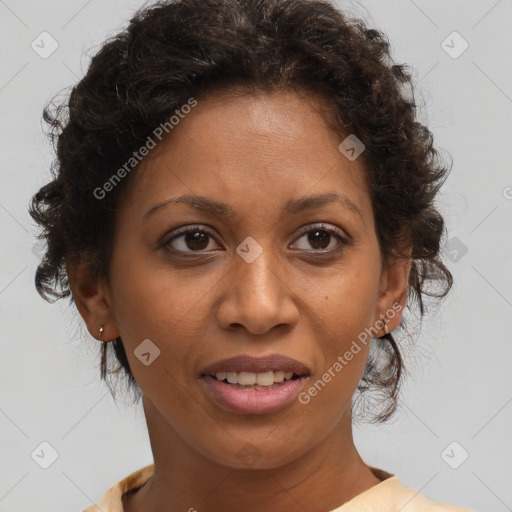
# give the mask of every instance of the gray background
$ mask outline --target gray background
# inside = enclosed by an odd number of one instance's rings
[[[483,511],[512,511],[512,442],[510,438],[512,409],[510,316],[512,312],[511,239],[512,184],[510,147],[512,141],[511,0],[459,1],[394,0],[390,1],[339,2],[350,14],[364,16],[372,26],[384,30],[391,41],[394,60],[412,65],[418,86],[416,100],[424,106],[421,119],[434,131],[436,146],[453,156],[454,167],[438,202],[448,225],[447,261],[456,281],[453,292],[440,310],[426,318],[419,336],[411,325],[411,334],[416,340],[406,356],[410,375],[404,389],[402,409],[391,423],[379,426],[359,425],[355,431],[356,443],[365,461],[398,475],[406,485],[417,488],[433,499]],[[38,261],[33,225],[26,211],[31,195],[49,179],[49,167],[53,156],[41,130],[41,109],[53,95],[78,81],[101,42],[124,26],[141,1],[62,0],[56,1],[0,0],[0,109],[1,113],[0,192],[0,331],[0,512],[77,512],[97,501],[107,488],[152,460],[143,412],[120,401],[117,405],[99,379],[99,343],[87,336],[67,303],[46,304],[34,290],[34,274]],[[30,45],[45,30],[59,43],[56,51],[44,60]],[[30,455],[46,441],[58,452],[58,459],[47,469],[42,469]],[[470,45],[457,59],[447,54],[441,43],[456,30]],[[461,40],[448,38],[453,53],[461,49]],[[46,51],[52,42],[45,39]]]

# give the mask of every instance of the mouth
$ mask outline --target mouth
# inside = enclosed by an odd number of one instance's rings
[[[279,388],[287,382],[308,376],[307,373],[300,375],[292,371],[274,370],[264,372],[259,373],[246,371],[234,372],[219,372],[212,375],[203,375],[203,377],[210,377],[215,379],[236,389],[249,390],[266,390]]]
[[[311,375],[310,369],[302,363],[293,359],[278,355],[273,355],[261,358],[256,358],[245,355],[217,362],[203,369],[199,375],[201,381],[210,397],[219,405],[225,409],[240,414],[259,414],[275,412],[291,404],[303,387]]]

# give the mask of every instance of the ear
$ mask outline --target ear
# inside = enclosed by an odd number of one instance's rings
[[[390,257],[385,265],[381,274],[377,312],[376,322],[381,319],[388,324],[388,331],[391,332],[399,326],[406,303],[408,295],[409,285],[409,279],[412,262],[410,255],[410,249],[405,257]]]
[[[80,314],[84,321],[91,336],[99,340],[106,341],[110,341],[115,339],[120,335],[113,314],[109,291],[108,287],[104,280],[98,276],[90,262],[86,258],[82,258],[78,261],[66,260],[66,267],[68,279],[74,301]],[[103,327],[103,332],[100,334],[100,327]]]

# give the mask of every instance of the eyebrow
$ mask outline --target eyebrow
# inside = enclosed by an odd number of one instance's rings
[[[299,199],[292,199],[287,202],[284,207],[284,213],[294,215],[329,204],[335,203],[339,204],[346,209],[358,215],[365,224],[364,217],[360,209],[346,196],[335,193],[326,193],[307,196]],[[169,204],[185,204],[194,209],[199,211],[209,213],[221,217],[236,217],[236,213],[230,205],[213,200],[204,196],[196,195],[185,195],[179,197],[166,200],[156,204],[152,207],[144,214],[143,219],[146,219],[159,209]]]

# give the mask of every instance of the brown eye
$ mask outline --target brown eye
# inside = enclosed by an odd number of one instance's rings
[[[214,238],[213,233],[209,230],[202,226],[192,226],[173,236],[164,243],[163,246],[177,252],[205,252],[213,248],[208,249],[212,239]]]
[[[297,240],[302,240],[303,238],[306,242],[303,247],[299,247],[300,250],[308,250],[312,249],[319,252],[331,252],[331,250],[335,250],[342,245],[345,245],[349,242],[336,229],[325,226],[317,226],[319,227],[307,228]]]

